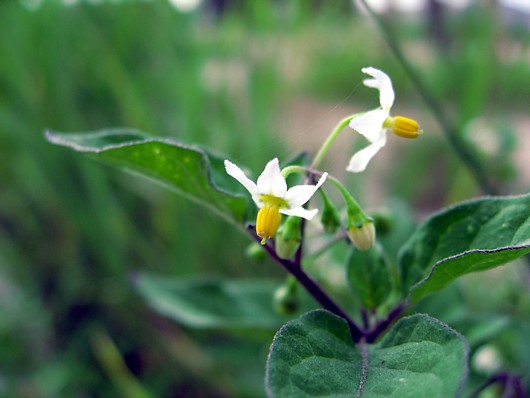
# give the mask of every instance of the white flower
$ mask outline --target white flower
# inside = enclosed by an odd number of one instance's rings
[[[354,172],[360,172],[365,170],[369,162],[372,158],[386,143],[386,135],[387,129],[392,129],[395,134],[407,138],[416,138],[421,132],[418,124],[415,120],[400,116],[392,117],[390,115],[391,108],[394,102],[395,96],[391,81],[388,75],[378,69],[371,67],[362,68],[362,72],[374,78],[364,80],[364,84],[368,87],[379,89],[380,108],[365,113],[354,118],[350,121],[349,126],[365,137],[370,142],[369,146],[357,152],[350,160],[347,171]]]
[[[225,166],[227,173],[241,183],[250,193],[254,201],[260,210],[257,217],[256,226],[257,235],[264,239],[262,243],[273,236],[277,229],[281,220],[281,213],[287,215],[300,217],[311,220],[318,211],[317,209],[307,210],[302,207],[314,194],[317,190],[325,181],[327,177],[327,173],[323,174],[316,185],[298,185],[287,189],[287,183],[281,172],[278,159],[276,158],[267,163],[264,170],[258,178],[256,183],[249,179],[239,167],[225,159]]]

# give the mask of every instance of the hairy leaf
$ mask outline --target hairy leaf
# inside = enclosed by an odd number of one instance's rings
[[[276,335],[270,351],[267,366],[266,385],[269,396],[277,398],[332,397],[352,397],[374,398],[389,397],[398,398],[435,397],[444,398],[457,396],[467,375],[467,344],[462,336],[441,322],[427,315],[419,314],[401,319],[378,344],[371,346],[365,344],[353,345],[346,321],[322,310],[316,310],[286,324]]]
[[[203,149],[184,145],[171,139],[151,138],[139,131],[123,129],[112,129],[88,133],[62,133],[47,131],[46,138],[52,143],[72,148],[73,150],[90,154],[101,161],[141,175],[152,179],[198,203],[208,207],[226,219],[240,224],[246,219],[247,199],[219,187],[217,183],[225,180],[225,172],[219,159],[210,155]]]
[[[415,302],[430,293],[442,288],[460,276],[473,272],[486,270],[514,260],[530,252],[530,195],[511,197],[489,197],[462,203],[436,214],[425,221],[411,237],[402,250],[400,258],[404,290],[410,290],[410,298]]]
[[[392,286],[390,273],[381,249],[377,245],[366,251],[361,251],[353,248],[348,261],[347,268],[347,279],[352,290],[364,307],[369,309],[374,310],[385,301],[391,292]]]

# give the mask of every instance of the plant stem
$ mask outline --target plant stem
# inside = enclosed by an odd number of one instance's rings
[[[302,166],[295,165],[291,165],[286,167],[281,170],[281,173],[284,178],[286,178],[291,174],[296,173],[300,173],[300,174],[304,173],[304,174],[308,172],[307,168],[306,168]]]
[[[431,94],[426,85],[414,69],[403,53],[394,33],[392,31],[389,23],[373,10],[366,0],[361,0],[362,3],[376,22],[387,44],[397,60],[400,64],[420,95],[430,109],[443,131],[453,149],[468,169],[483,192],[487,194],[494,195],[498,193],[497,189],[489,180],[480,161],[473,150],[462,137],[458,128],[450,121],[448,116],[440,105]]]
[[[318,168],[323,159],[329,150],[334,141],[338,137],[341,132],[349,123],[353,118],[360,114],[351,115],[346,117],[339,122],[323,144],[317,153],[309,169],[314,169]]]
[[[528,396],[525,392],[521,379],[517,376],[510,373],[501,372],[494,375],[487,380],[486,383],[479,387],[476,391],[471,394],[468,398],[476,398],[480,397],[482,392],[492,385],[497,383],[502,385],[503,389],[503,397],[524,398],[528,398]]]
[[[364,333],[340,306],[314,281],[304,272],[301,264],[302,248],[299,249],[293,260],[286,260],[279,258],[274,249],[268,242],[266,245],[262,246],[275,261],[286,269],[290,274],[294,276],[297,280],[314,298],[322,307],[345,320],[349,326],[352,339],[356,344],[363,337]],[[254,234],[254,227],[249,224],[248,230],[256,242],[260,242],[261,239]]]
[[[328,179],[339,191],[341,193],[346,204],[348,209],[355,210],[353,211],[358,212],[364,214],[364,213],[361,207],[339,180],[332,176],[328,175]]]
[[[404,301],[399,303],[395,308],[391,310],[386,319],[380,320],[372,330],[365,333],[366,337],[366,342],[371,343],[375,341],[398,317],[408,306],[408,301]]]

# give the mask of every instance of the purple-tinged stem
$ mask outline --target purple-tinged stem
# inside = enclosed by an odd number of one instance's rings
[[[379,321],[373,329],[369,331],[364,333],[367,343],[371,343],[375,341],[397,318],[408,306],[409,302],[405,300],[397,305],[394,309],[391,310],[386,319]]]
[[[293,260],[289,260],[281,259],[277,254],[274,248],[268,243],[263,246],[272,259],[273,259],[287,270],[290,274],[294,276],[297,280],[314,298],[323,308],[344,319],[348,324],[353,341],[356,343],[363,337],[364,333],[338,304],[314,281],[303,271],[301,264],[301,247],[298,251]],[[254,233],[254,226],[248,226],[248,229],[252,237],[259,243],[261,239]]]

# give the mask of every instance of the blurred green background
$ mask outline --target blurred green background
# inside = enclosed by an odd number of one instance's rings
[[[262,263],[243,255],[250,241],[214,215],[157,186],[45,142],[44,129],[77,132],[124,126],[208,147],[257,173],[275,155],[283,161],[304,150],[314,153],[336,122],[346,115],[378,106],[377,93],[362,86],[362,66],[375,66],[391,75],[397,95],[395,111],[420,120],[426,135],[411,143],[390,136],[390,144],[363,175],[345,175],[344,168],[350,155],[364,143],[345,133],[324,166],[346,180],[367,209],[384,206],[390,198],[399,198],[419,217],[440,207],[482,193],[448,144],[423,102],[386,45],[373,20],[347,1],[212,1],[186,13],[164,1],[82,1],[65,5],[57,1],[9,1],[0,2],[0,361],[0,397],[262,397],[264,364],[273,332],[192,331],[152,313],[130,283],[135,271],[142,270],[169,276],[212,274],[233,277],[283,276],[272,262]],[[530,16],[503,9],[499,3],[477,1],[462,9],[438,8],[411,13],[393,11],[385,14],[409,60],[483,162],[489,176],[502,193],[526,193],[530,185],[530,90]],[[494,300],[507,300],[509,311],[519,314],[512,292]],[[510,277],[518,290],[523,281]]]

